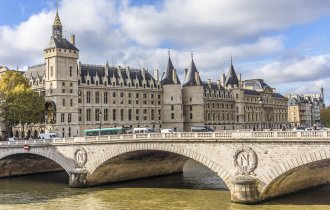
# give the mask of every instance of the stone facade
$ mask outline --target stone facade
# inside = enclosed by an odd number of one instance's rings
[[[301,94],[303,95],[294,94],[288,95],[289,100],[288,101],[288,119],[291,127],[297,127],[301,126],[306,127],[317,127],[321,125],[320,122],[320,110],[324,108],[325,107],[324,103],[323,88],[321,90],[321,94]]]
[[[191,126],[207,125],[216,130],[276,128],[287,126],[287,99],[276,92],[261,80],[242,80],[237,78],[232,62],[231,63],[227,75],[223,75],[221,80],[214,82],[210,80],[202,81],[192,56],[189,68],[185,70],[185,76],[182,84],[169,56],[164,75],[159,79],[158,70],[154,70],[154,77],[147,69],[139,69],[109,66],[109,64],[101,65],[91,65],[79,63],[79,51],[76,46],[74,34],[69,41],[62,37],[62,25],[57,12],[54,22],[49,46],[44,51],[45,64],[30,67],[25,74],[33,88],[45,96],[47,103],[46,124],[36,132],[46,131],[51,132],[57,132],[61,137],[78,136],[83,135],[83,130],[102,127],[127,127],[131,128],[140,127],[150,127],[158,131],[163,128],[173,128],[179,131],[190,131]]]

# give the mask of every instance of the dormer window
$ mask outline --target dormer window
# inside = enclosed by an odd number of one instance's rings
[[[96,80],[96,86],[100,85],[99,84],[98,80],[97,82]]]

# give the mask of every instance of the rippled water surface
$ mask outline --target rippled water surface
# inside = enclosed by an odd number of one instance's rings
[[[315,210],[330,210],[330,185],[325,186],[281,198],[258,205],[243,205],[235,204],[230,202],[230,194],[215,174],[195,163],[189,162],[185,169],[184,174],[133,181],[103,186],[81,189],[76,189],[68,188],[68,176],[64,173],[44,174],[6,179],[0,179],[0,209],[10,210],[13,209],[62,209],[60,210],[101,209],[117,210],[126,209],[157,209],[161,210],[172,209],[185,210],[200,209],[206,210],[211,209],[252,210],[266,209],[273,210],[277,209],[290,210],[298,209]]]

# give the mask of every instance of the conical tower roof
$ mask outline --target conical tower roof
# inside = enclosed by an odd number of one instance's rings
[[[179,79],[178,78],[177,74],[175,79],[173,75],[174,67],[171,60],[170,55],[170,53],[169,53],[167,65],[165,69],[165,74],[161,81],[162,86],[163,85],[170,84],[181,84]]]
[[[227,73],[225,85],[227,86],[230,85],[237,85],[237,87],[239,82],[237,76],[232,63],[232,59],[231,58],[231,63],[229,69]]]
[[[196,76],[196,72],[198,72],[193,59],[193,57],[192,55],[191,63],[187,73],[185,77],[185,78],[184,82],[182,86],[194,86],[201,82],[200,76],[198,79],[199,80],[197,83],[196,79],[195,74]]]

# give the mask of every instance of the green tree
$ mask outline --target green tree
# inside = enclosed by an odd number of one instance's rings
[[[0,81],[0,94],[1,100],[0,109],[1,111],[0,116],[7,125],[8,129],[6,129],[12,131],[12,126],[17,126],[20,122],[23,126],[23,130],[25,124],[36,123],[44,123],[44,106],[45,102],[43,97],[36,92],[32,90],[24,76],[19,72],[12,71],[8,71],[3,74]]]
[[[321,110],[320,116],[321,118],[321,122],[324,126],[329,127],[330,127],[330,107],[326,107],[328,108]]]

